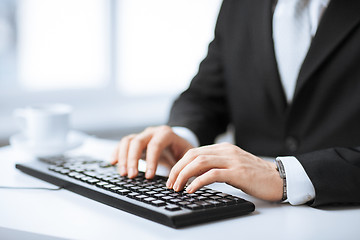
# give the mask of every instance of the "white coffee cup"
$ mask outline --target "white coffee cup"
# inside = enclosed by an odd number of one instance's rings
[[[62,145],[66,144],[66,139],[70,129],[70,117],[72,109],[69,105],[61,104],[45,104],[41,105],[33,106],[14,110],[14,115],[19,125],[23,135],[26,140],[28,144],[37,146],[56,145]]]

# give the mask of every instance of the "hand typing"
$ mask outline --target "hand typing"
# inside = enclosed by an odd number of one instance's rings
[[[212,145],[196,148],[189,150],[173,167],[170,173],[167,183],[167,187],[179,191],[183,189],[187,181],[192,177],[196,177],[186,189],[187,193],[192,193],[203,186],[207,185],[214,182],[224,182],[242,190],[251,195],[265,200],[274,201],[278,201],[282,199],[283,182],[278,173],[275,164],[270,162],[265,161],[249,153],[234,145],[226,143]]]
[[[185,190],[191,194],[203,186],[216,182],[223,182],[233,186],[251,195],[265,200],[274,201],[278,201],[282,199],[283,184],[283,180],[281,179],[274,163],[268,162],[243,150],[237,146],[227,143],[217,144],[195,148],[187,141],[174,133],[169,126],[160,126],[158,127],[151,127],[138,134],[133,134],[123,138],[119,143],[115,151],[114,158],[112,165],[118,163],[119,173],[123,176],[127,175],[130,179],[136,177],[138,173],[138,160],[143,157],[146,161],[146,178],[153,178],[158,164],[163,163],[172,168],[167,183],[167,188],[172,188],[176,191],[182,190],[189,179],[195,177],[191,184]]]
[[[127,175],[130,179],[134,177],[138,174],[138,159],[143,158],[147,161],[146,178],[153,178],[155,174],[158,163],[163,163],[170,167],[172,167],[187,151],[193,147],[189,142],[175,134],[169,126],[160,126],[156,127],[150,127],[138,134],[134,134],[124,137],[119,143],[115,151],[112,164],[118,164],[119,173],[123,176]]]

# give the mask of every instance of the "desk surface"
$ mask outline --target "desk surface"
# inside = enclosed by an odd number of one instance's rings
[[[337,207],[317,209],[306,206],[292,206],[288,204],[270,203],[253,198],[236,189],[224,184],[212,184],[211,187],[252,201],[256,207],[255,212],[246,216],[204,224],[177,230],[141,218],[102,204],[65,190],[54,191],[44,190],[28,190],[0,189],[0,237],[17,230],[23,234],[27,232],[38,235],[52,236],[56,238],[97,239],[114,239],[135,237],[135,239],[193,239],[206,236],[207,239],[229,239],[235,237],[243,239],[332,239],[359,239],[360,233],[360,207]],[[32,160],[30,157],[10,147],[2,147],[0,151],[0,186],[54,187],[52,185],[22,173],[14,167],[16,162],[24,162]],[[89,138],[82,147],[72,152],[79,154],[85,154],[108,159],[114,147],[114,142],[92,138]]]

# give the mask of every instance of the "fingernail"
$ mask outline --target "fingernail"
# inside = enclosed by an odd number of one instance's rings
[[[167,188],[171,189],[172,188],[172,184],[169,178],[166,183]]]
[[[179,187],[180,186],[176,183],[175,182],[173,189],[176,191],[178,191]]]
[[[188,186],[186,189],[187,194],[188,193],[192,193],[192,187]]]
[[[146,178],[151,178],[152,176],[152,170],[151,169],[147,169],[146,172]]]

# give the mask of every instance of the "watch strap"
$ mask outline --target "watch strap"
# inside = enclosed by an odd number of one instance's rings
[[[280,159],[276,159],[275,162],[277,167],[276,169],[279,173],[281,179],[283,179],[283,195],[281,201],[285,201],[287,198],[287,187],[286,176],[285,169],[281,160]]]

